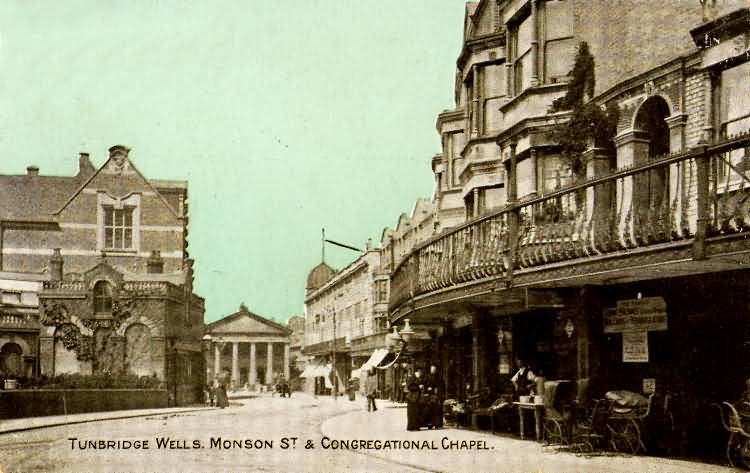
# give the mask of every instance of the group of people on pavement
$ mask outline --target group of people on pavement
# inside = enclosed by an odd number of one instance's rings
[[[206,388],[210,405],[211,406],[215,405],[223,409],[229,405],[227,393],[227,381],[226,376],[218,375],[214,378],[213,383],[207,383]]]
[[[436,364],[431,364],[428,375],[423,377],[421,369],[416,369],[413,375],[406,380],[407,421],[407,431],[413,431],[418,430],[422,427],[436,429],[443,428],[443,383]]]

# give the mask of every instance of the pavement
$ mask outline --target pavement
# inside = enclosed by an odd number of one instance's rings
[[[610,453],[583,456],[530,440],[521,440],[517,437],[485,433],[459,428],[446,428],[435,430],[406,431],[406,408],[386,401],[379,401],[378,410],[370,413],[363,409],[339,415],[324,421],[321,427],[322,434],[333,440],[381,440],[381,448],[356,449],[361,453],[410,467],[435,472],[449,471],[478,473],[483,472],[573,472],[584,471],[607,472],[668,472],[672,473],[689,472],[730,472],[737,471],[726,466],[642,455],[632,456]],[[429,449],[404,448],[392,442],[397,448],[386,448],[385,440],[405,441],[412,440]]]
[[[157,414],[174,414],[206,410],[217,409],[213,407],[203,406],[195,406],[191,407],[158,408],[152,409],[136,409],[115,411],[97,412],[76,414],[9,419],[0,420],[0,434],[4,434],[64,425],[68,425],[107,420],[123,419],[149,416]]]

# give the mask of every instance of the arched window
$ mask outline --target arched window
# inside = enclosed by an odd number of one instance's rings
[[[110,284],[105,281],[98,281],[94,287],[94,305],[95,313],[111,313],[112,309],[112,289]]]

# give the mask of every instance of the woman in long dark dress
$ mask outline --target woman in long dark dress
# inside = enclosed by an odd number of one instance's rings
[[[216,405],[222,409],[229,406],[226,388],[228,380],[228,376],[223,373],[217,377],[215,384]]]
[[[408,391],[407,396],[407,430],[412,431],[419,430],[422,423],[422,417],[421,394],[424,385],[424,381],[421,377],[421,370],[416,370],[414,374],[407,382],[407,387]]]

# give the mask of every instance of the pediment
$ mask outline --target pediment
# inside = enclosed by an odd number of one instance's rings
[[[84,273],[84,279],[87,288],[91,289],[96,282],[101,280],[105,280],[111,283],[116,288],[120,287],[124,279],[124,275],[105,261],[102,261]]]
[[[284,336],[288,335],[288,330],[276,323],[254,314],[247,312],[240,312],[219,320],[211,324],[207,329],[207,333],[236,334],[244,334],[249,333],[275,335]]]

